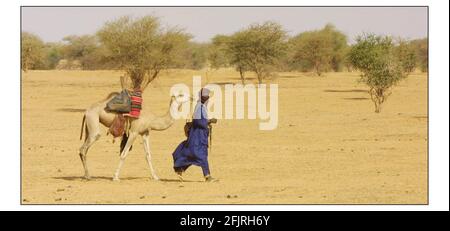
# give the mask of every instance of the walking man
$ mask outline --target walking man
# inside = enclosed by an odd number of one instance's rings
[[[179,175],[181,180],[182,173],[189,167],[192,165],[201,166],[206,182],[218,181],[211,176],[208,160],[208,145],[209,127],[210,123],[216,123],[218,119],[208,119],[207,110],[207,106],[210,91],[206,88],[202,88],[199,93],[199,99],[196,105],[193,116],[192,126],[189,131],[187,140],[183,141],[176,149],[173,154],[175,172]]]

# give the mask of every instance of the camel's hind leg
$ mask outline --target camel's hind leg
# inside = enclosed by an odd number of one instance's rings
[[[79,150],[79,155],[82,162],[85,173],[84,177],[86,178],[84,179],[90,179],[90,175],[88,170],[87,159],[87,153],[89,149],[100,137],[99,128],[99,124],[95,125],[96,124],[90,124],[88,119],[86,126],[86,137],[85,141]]]
[[[117,168],[113,178],[114,181],[119,181],[119,177],[120,171],[124,163],[130,149],[130,148],[137,136],[137,133],[133,132],[130,132],[129,135],[128,140],[120,156],[120,160],[118,168]]]
[[[90,175],[88,170],[87,161],[87,153],[90,147],[99,139],[100,135],[98,134],[94,137],[88,137],[85,141],[85,142],[81,147],[79,153],[79,155],[83,165],[85,173],[84,177],[86,178],[84,179],[90,179]]]
[[[151,155],[149,139],[149,134],[147,133],[143,135],[143,139],[144,147],[146,155],[146,159],[150,169],[151,173],[152,176],[154,180],[159,180],[159,178],[156,174],[151,161]]]

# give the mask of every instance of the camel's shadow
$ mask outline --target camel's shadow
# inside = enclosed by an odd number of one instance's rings
[[[53,179],[63,180],[70,181],[90,181],[101,180],[105,180],[112,181],[113,177],[101,176],[91,176],[91,178],[89,179],[84,178],[86,177],[80,176],[66,176],[64,177],[53,177]],[[146,179],[146,177],[123,177],[125,178],[121,178],[121,180],[131,180]]]
[[[53,179],[69,181],[94,181],[98,180],[107,181],[112,181],[113,177],[101,176],[92,176],[89,180],[84,178],[83,176],[66,176],[62,177],[53,177]],[[124,177],[119,179],[122,181],[135,180],[148,180],[158,182],[148,177]],[[182,182],[178,179],[173,179],[163,178],[158,180],[161,182],[171,182],[180,183]],[[181,181],[184,183],[190,183],[188,182],[195,183],[200,183],[204,181],[186,180]]]

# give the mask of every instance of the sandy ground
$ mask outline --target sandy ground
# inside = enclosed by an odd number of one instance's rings
[[[142,140],[138,139],[127,159],[121,174],[121,182],[113,182],[111,178],[119,160],[119,143],[112,143],[112,136],[106,136],[106,127],[101,138],[90,150],[88,158],[92,180],[87,181],[82,178],[83,172],[78,150],[82,143],[79,138],[83,110],[91,104],[104,98],[109,92],[120,89],[118,72],[102,71],[30,71],[22,76],[22,204],[249,204],[427,204],[427,74],[414,74],[394,88],[380,115],[375,113],[365,86],[357,82],[358,73],[329,73],[323,78],[300,73],[281,73],[269,82],[279,84],[279,127],[273,131],[259,131],[257,120],[222,120],[214,127],[213,148],[209,156],[212,174],[221,181],[214,183],[204,183],[200,167],[190,167],[185,176],[186,182],[180,184],[172,169],[172,151],[184,138],[183,130],[184,120],[178,120],[166,131],[150,133],[154,165],[161,181],[152,180],[145,159]],[[200,71],[177,71],[164,72],[144,93],[144,108],[160,115],[166,112],[169,99],[169,88],[175,83],[183,82],[192,85],[192,75],[206,75]],[[208,82],[239,82],[238,74],[227,69],[208,73]]]

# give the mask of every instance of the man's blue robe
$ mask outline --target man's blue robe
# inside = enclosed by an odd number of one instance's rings
[[[210,175],[208,160],[208,135],[209,137],[208,118],[206,109],[206,105],[199,102],[196,106],[193,117],[193,122],[192,126],[190,130],[188,139],[179,144],[173,154],[174,163],[174,167],[175,171],[182,171],[186,170],[189,166],[193,165],[200,166],[202,169],[204,176]]]

